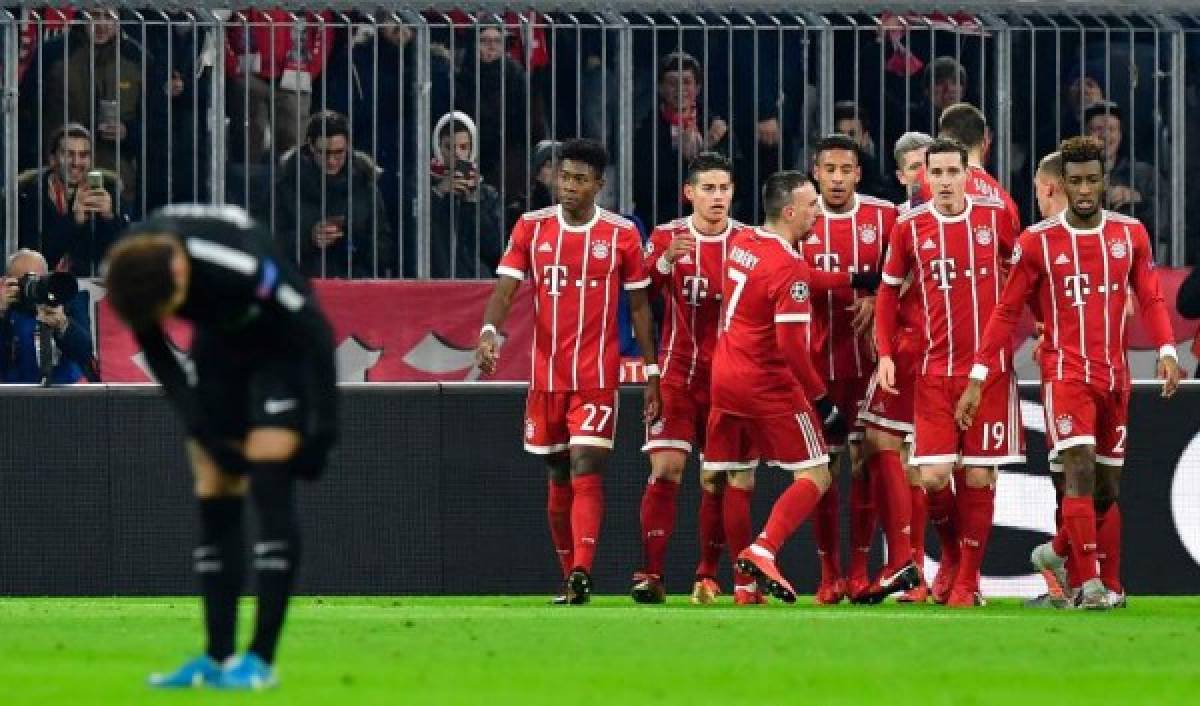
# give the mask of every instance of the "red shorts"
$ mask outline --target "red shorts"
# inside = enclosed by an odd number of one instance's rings
[[[879,388],[877,382],[877,374],[872,375],[865,390],[863,403],[858,415],[858,421],[860,425],[870,426],[902,437],[912,434],[913,430],[915,392],[917,373],[917,353],[906,345],[898,345],[894,359],[896,366],[896,377],[895,384],[898,394],[891,394]]]
[[[864,434],[858,423],[858,419],[869,384],[873,378],[863,377],[837,380],[826,380],[825,383],[829,398],[837,407],[846,420],[849,431],[839,437],[829,436],[826,441],[831,451],[843,451],[847,442],[860,442]]]
[[[524,434],[524,449],[530,453],[544,455],[564,452],[571,446],[588,446],[612,449],[618,411],[618,391],[613,389],[554,392],[530,390],[527,399]]]
[[[1062,450],[1081,445],[1094,445],[1097,463],[1119,467],[1123,465],[1127,443],[1129,390],[1102,390],[1081,382],[1067,381],[1051,381],[1043,383],[1043,401],[1046,417],[1046,431],[1052,457],[1056,457]]]
[[[960,463],[965,466],[991,467],[1024,461],[1023,425],[1015,376],[1008,373],[992,375],[984,384],[979,408],[971,427],[964,431],[959,429],[954,415],[957,403],[969,380],[967,376],[950,377],[923,375],[917,378],[913,449],[910,461],[913,465]]]
[[[740,416],[713,409],[708,417],[703,467],[704,471],[733,471],[754,469],[761,459],[769,465],[793,472],[829,463],[829,456],[821,431],[822,423],[811,408],[805,405],[793,414],[767,417],[752,417]]]
[[[651,453],[669,450],[675,450],[689,453],[695,448],[703,449],[709,409],[709,391],[706,385],[689,388],[676,385],[661,385],[662,414],[660,418],[646,428],[646,440],[642,448],[642,452]]]

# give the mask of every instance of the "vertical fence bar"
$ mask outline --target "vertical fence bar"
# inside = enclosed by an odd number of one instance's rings
[[[225,204],[225,170],[227,146],[225,124],[226,79],[222,56],[222,49],[225,39],[225,30],[223,20],[209,9],[197,10],[210,26],[213,43],[212,70],[210,85],[210,103],[206,122],[208,133],[209,159],[209,198],[213,204]]]
[[[18,246],[18,230],[19,222],[17,173],[18,169],[18,121],[19,25],[15,16],[9,10],[0,10],[0,20],[3,24],[3,84],[4,156],[5,242],[5,254],[15,252]],[[41,42],[41,27],[39,22],[37,42]]]
[[[416,138],[414,142],[415,150],[415,202],[414,207],[416,244],[415,253],[417,278],[428,279],[430,274],[430,199],[431,177],[429,167],[431,157],[430,132],[431,90],[430,27],[421,14],[410,10],[403,10],[404,14],[416,29],[414,35],[415,47],[416,97],[416,104],[414,113]]]
[[[819,33],[818,58],[818,94],[819,100],[818,129],[823,136],[834,131],[834,59],[833,30],[831,22],[822,15],[811,13],[806,16]],[[807,167],[808,159],[806,154],[803,164]]]
[[[996,114],[993,123],[993,135],[995,147],[995,172],[1002,186],[1008,191],[1012,190],[1011,175],[1013,134],[1012,129],[1012,31],[1007,22],[995,15],[981,15],[979,18],[983,24],[981,31],[989,25],[995,37],[996,65],[995,91],[996,101]],[[1034,142],[1032,135],[1030,141],[1031,147]],[[1031,153],[1030,159],[1036,159]]]
[[[616,28],[617,79],[616,84],[617,93],[616,140],[618,155],[617,159],[619,192],[618,197],[618,206],[621,213],[628,213],[633,211],[633,102],[634,80],[633,55],[633,32],[631,23],[626,17],[618,13],[608,12],[605,16],[606,21]]]
[[[1186,138],[1187,128],[1186,37],[1183,28],[1177,21],[1165,14],[1159,14],[1155,18],[1159,25],[1171,33],[1170,58],[1170,113],[1169,128],[1171,139],[1170,180],[1171,190],[1170,211],[1172,235],[1170,261],[1171,266],[1181,266],[1185,263],[1187,238],[1186,207],[1187,192],[1185,187],[1187,175],[1186,169],[1187,151]]]

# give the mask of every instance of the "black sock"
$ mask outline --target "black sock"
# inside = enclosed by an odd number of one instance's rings
[[[300,555],[300,538],[295,516],[293,476],[282,463],[256,463],[252,465],[250,485],[260,524],[259,542],[253,547],[258,597],[255,630],[249,649],[268,663],[273,662],[277,645],[283,626],[291,590]]]
[[[236,631],[238,602],[243,584],[245,556],[242,516],[243,498],[238,497],[199,498],[201,526],[201,544],[193,551],[194,569],[199,581],[203,598],[207,639],[207,655],[219,662],[233,654]]]

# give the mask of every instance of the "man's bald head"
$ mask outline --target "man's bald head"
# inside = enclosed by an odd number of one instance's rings
[[[8,258],[7,277],[19,277],[28,273],[32,273],[43,276],[48,274],[48,265],[43,255],[33,249],[19,249]]]

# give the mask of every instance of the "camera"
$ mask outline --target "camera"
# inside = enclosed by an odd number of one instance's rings
[[[29,272],[18,279],[16,304],[33,310],[37,305],[62,306],[72,300],[78,293],[79,289],[77,280],[73,275],[63,272],[55,272],[44,276]]]

